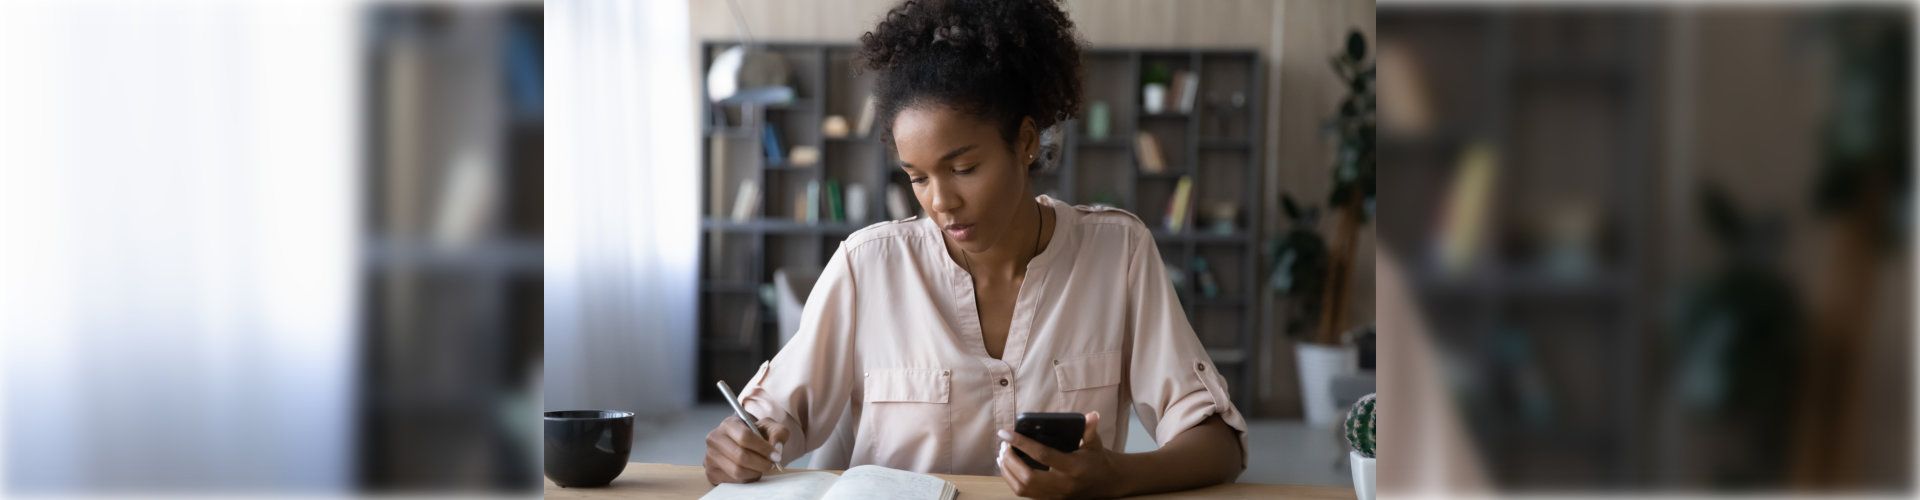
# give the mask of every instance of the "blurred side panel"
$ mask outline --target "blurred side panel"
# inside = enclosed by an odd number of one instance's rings
[[[536,4],[390,4],[368,4],[363,13],[364,116],[366,133],[361,297],[366,311],[361,326],[359,481],[369,492],[448,491],[534,491],[540,484],[537,380],[541,353],[542,171],[542,8]]]
[[[1381,278],[1382,295],[1405,292],[1418,307],[1381,323],[1406,326],[1382,333],[1382,358],[1412,356],[1431,371],[1385,371],[1381,400],[1416,401],[1413,391],[1440,390],[1432,405],[1392,407],[1384,420],[1445,413],[1458,417],[1454,441],[1382,435],[1381,450],[1453,445],[1447,456],[1472,457],[1486,485],[1503,492],[1778,491],[1908,493],[1912,492],[1912,105],[1913,7],[1902,4],[1637,4],[1623,5],[1387,5],[1379,11],[1381,83],[1381,254],[1401,271]],[[1400,460],[1383,451],[1380,484],[1413,493],[1455,491],[1424,469],[1453,465]],[[1418,335],[1420,342],[1391,340],[1393,335]],[[1430,389],[1419,377],[1445,380]]]
[[[0,2],[0,257],[0,454],[5,458],[0,493],[16,495],[340,495],[354,491],[355,368],[356,202],[355,11],[351,3],[125,2]]]

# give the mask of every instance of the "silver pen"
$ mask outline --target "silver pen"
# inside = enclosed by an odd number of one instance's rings
[[[715,383],[730,406],[738,416],[757,437],[771,442],[767,435],[756,423],[757,419],[745,410],[726,381],[722,380]],[[784,470],[776,460],[773,465],[777,471],[784,473]]]

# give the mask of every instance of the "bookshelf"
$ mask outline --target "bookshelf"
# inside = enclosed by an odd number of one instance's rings
[[[1205,259],[1218,286],[1218,294],[1206,297],[1193,282],[1182,306],[1219,369],[1227,376],[1237,404],[1246,408],[1251,396],[1255,335],[1268,320],[1257,305],[1259,240],[1251,231],[1260,226],[1256,188],[1260,185],[1261,62],[1257,51],[1121,48],[1094,48],[1084,52],[1086,103],[1102,102],[1108,109],[1107,137],[1093,138],[1084,119],[1063,124],[1055,168],[1033,173],[1035,191],[1074,204],[1105,203],[1131,211],[1148,223],[1167,265],[1190,271],[1196,258]],[[701,255],[699,381],[724,380],[739,387],[779,349],[776,310],[762,303],[761,290],[781,267],[819,269],[848,234],[873,223],[892,219],[887,210],[887,187],[900,188],[910,215],[919,212],[905,174],[893,167],[893,155],[876,137],[859,135],[860,111],[873,84],[872,74],[855,77],[853,44],[765,43],[766,48],[787,58],[796,99],[784,105],[707,106],[703,119]],[[1146,113],[1142,108],[1142,70],[1158,66],[1199,76],[1192,110]],[[807,224],[795,200],[805,200],[806,183],[830,180],[864,190],[864,217],[836,221],[824,216]],[[773,125],[786,150],[805,145],[820,150],[820,162],[807,165],[767,162],[760,130]],[[1190,178],[1193,216],[1184,231],[1172,231],[1162,224],[1182,175]],[[1163,172],[1143,172],[1137,164],[1136,131],[1154,135],[1167,167]],[[1238,208],[1229,231],[1215,233],[1207,223],[1210,208],[1224,201]],[[748,218],[732,219],[741,182],[749,179],[760,187]],[[827,137],[821,123],[831,115],[843,116],[853,130],[847,137]],[[701,45],[701,67],[706,69],[717,55],[738,42],[709,40]],[[718,399],[708,390],[698,390],[703,402]]]

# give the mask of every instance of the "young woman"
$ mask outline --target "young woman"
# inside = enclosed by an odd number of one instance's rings
[[[813,451],[812,467],[835,470],[868,463],[921,472],[1002,476],[1017,495],[1039,498],[1113,496],[1185,489],[1231,481],[1245,468],[1245,423],[1180,307],[1147,226],[1126,211],[1072,206],[1033,193],[1029,175],[1047,161],[1042,132],[1075,115],[1081,103],[1080,46],[1072,23],[1054,0],[909,0],[893,8],[875,29],[860,38],[863,69],[876,72],[877,123],[908,177],[924,216],[877,224],[850,235],[831,258],[808,298],[799,333],[747,383],[740,397],[770,437],[759,440],[736,416],[709,434],[704,465],[711,483],[755,481],[777,462]],[[1059,452],[1011,431],[1020,412],[1073,412],[1086,414],[1087,429],[1079,452]],[[1137,413],[1159,450],[1123,454],[1129,409]],[[1024,451],[1051,470],[1034,470],[1007,447]]]

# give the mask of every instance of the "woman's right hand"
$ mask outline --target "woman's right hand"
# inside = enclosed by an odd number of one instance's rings
[[[702,463],[709,483],[716,485],[723,482],[744,483],[756,481],[773,468],[774,461],[779,458],[778,449],[773,443],[783,443],[789,435],[785,427],[765,418],[759,419],[758,424],[763,431],[767,432],[769,439],[762,439],[754,434],[738,416],[730,416],[706,437],[707,452]]]

